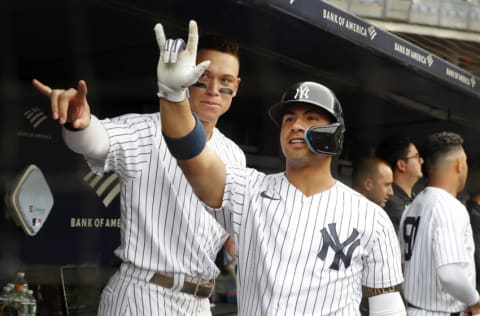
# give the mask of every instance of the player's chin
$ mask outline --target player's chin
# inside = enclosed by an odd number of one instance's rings
[[[218,107],[200,107],[197,113],[202,120],[207,121],[216,121],[224,112]]]

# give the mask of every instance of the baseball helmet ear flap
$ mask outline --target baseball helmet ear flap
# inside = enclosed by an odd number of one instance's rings
[[[309,148],[313,152],[326,154],[335,156],[341,153],[343,143],[344,133],[344,129],[341,123],[332,123],[334,124],[327,125],[313,126],[308,128],[305,132],[304,137]]]

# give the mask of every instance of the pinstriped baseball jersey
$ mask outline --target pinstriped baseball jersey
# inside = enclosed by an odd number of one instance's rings
[[[312,196],[306,196],[289,182],[284,174],[266,175],[253,169],[239,168],[227,166],[227,180],[222,208],[212,211],[217,220],[233,233],[238,257],[237,290],[240,315],[358,315],[363,286],[378,288],[389,287],[403,282],[401,270],[399,244],[393,226],[385,212],[376,205],[338,181],[332,188]]]
[[[87,160],[93,171],[99,173],[115,171],[121,179],[121,244],[115,252],[123,261],[148,271],[179,273],[208,280],[217,276],[219,272],[214,262],[215,258],[227,235],[225,231],[207,212],[203,211],[203,204],[198,200],[176,162],[169,152],[162,136],[159,113],[152,114],[129,114],[102,121],[109,137],[110,145],[108,154],[105,161]],[[218,153],[223,160],[234,165],[245,166],[245,156],[238,146],[228,139],[218,130],[214,129],[212,138],[208,141],[208,146]]]
[[[407,301],[417,307],[429,311],[457,312],[463,310],[466,306],[449,294],[443,291],[436,274],[437,268],[443,265],[453,263],[466,263],[469,271],[468,277],[474,287],[475,285],[474,246],[471,227],[468,213],[463,204],[450,194],[442,189],[433,187],[426,187],[407,208],[402,216],[400,227],[400,239],[405,265],[404,276],[405,274],[404,291]]]

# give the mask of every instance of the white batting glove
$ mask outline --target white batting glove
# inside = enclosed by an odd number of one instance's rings
[[[157,67],[158,91],[157,96],[172,102],[180,102],[184,100],[188,97],[188,87],[195,83],[209,65],[211,61],[205,61],[195,66],[198,41],[198,33],[196,21],[191,20],[189,24],[189,32],[187,44],[181,39],[171,40],[173,39],[166,40],[163,28],[161,24],[156,24],[154,28],[156,38],[160,52],[159,62]]]

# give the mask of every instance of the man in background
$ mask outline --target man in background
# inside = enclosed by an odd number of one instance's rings
[[[392,186],[393,180],[393,175],[392,170],[386,162],[379,158],[370,156],[362,158],[353,166],[352,179],[352,188],[363,195],[371,201],[383,208],[389,199],[393,194]]]
[[[480,191],[473,191],[466,202],[466,207],[468,211],[470,216],[470,220],[472,228],[475,245],[475,260],[476,269],[477,273],[476,274],[477,290],[480,285],[480,225]]]
[[[395,135],[387,138],[377,147],[377,156],[381,158],[389,164],[393,172],[393,196],[389,198],[384,208],[392,221],[397,232],[399,225],[401,216],[406,206],[412,202],[415,194],[413,190],[415,185],[423,175],[422,170],[423,159],[414,143],[409,138],[404,136]]]
[[[383,208],[384,208],[387,201],[393,194],[392,186],[393,176],[392,170],[388,164],[380,158],[373,156],[365,156],[356,161],[353,166],[352,179],[352,188],[363,195],[368,199]],[[368,295],[363,295],[360,307],[360,311],[363,316],[369,315]]]
[[[409,315],[459,315],[463,311],[474,314],[480,313],[480,299],[475,284],[474,242],[468,212],[465,207],[456,197],[465,187],[468,171],[467,157],[463,147],[463,140],[460,135],[449,132],[431,134],[424,145],[425,170],[428,180],[428,186],[420,192],[406,209],[400,221],[400,238],[404,259],[404,271],[405,281],[403,287]]]

